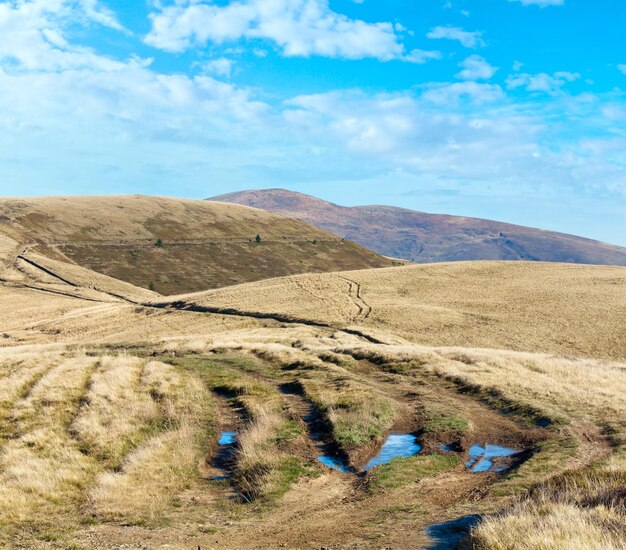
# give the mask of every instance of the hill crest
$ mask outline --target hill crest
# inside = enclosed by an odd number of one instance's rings
[[[76,265],[133,285],[165,294],[199,291],[269,278],[307,272],[321,272],[391,266],[391,261],[359,245],[341,239],[302,221],[258,209],[228,203],[135,196],[78,197],[12,198],[0,199],[0,253],[5,254],[4,265],[14,266],[19,255],[38,254],[69,266]]]
[[[377,205],[346,207],[304,194],[282,189],[268,189],[237,192],[215,197],[209,200],[241,204],[263,209],[299,219],[342,237],[352,240],[385,256],[401,258],[419,263],[432,263],[454,261],[495,260],[517,260],[626,266],[626,248],[590,239],[542,229],[538,229],[485,219],[420,212],[398,207]]]

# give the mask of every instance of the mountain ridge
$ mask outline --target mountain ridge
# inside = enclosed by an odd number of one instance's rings
[[[527,227],[509,223],[472,217],[425,213],[395,206],[375,205],[347,207],[304,194],[282,189],[268,189],[237,192],[213,197],[208,200],[240,204],[270,211],[296,218],[367,247],[387,257],[396,257],[420,263],[432,263],[452,261],[495,260],[519,260],[626,266],[626,248],[587,238],[549,230]]]

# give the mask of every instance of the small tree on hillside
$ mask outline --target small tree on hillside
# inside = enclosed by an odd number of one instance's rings
[[[155,241],[155,246],[159,248],[162,248],[163,246],[163,242],[161,238],[158,238],[156,242]]]
[[[257,234],[255,239],[256,243],[261,243],[262,241],[262,240],[261,236]]]
[[[150,291],[154,292],[156,287],[155,288],[155,284],[152,282],[150,282],[148,287]]]

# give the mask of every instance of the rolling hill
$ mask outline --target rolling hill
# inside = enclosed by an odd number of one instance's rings
[[[344,207],[310,196],[282,189],[269,189],[238,192],[215,197],[210,200],[241,204],[279,213],[305,221],[334,234],[354,241],[385,256],[405,259],[419,263],[478,260],[521,260],[605,265],[626,265],[626,249],[597,241],[565,234],[475,218],[430,214],[389,206],[366,206]]]
[[[86,274],[76,272],[81,268],[163,294],[192,292],[297,273],[320,272],[390,266],[392,262],[361,246],[341,239],[306,223],[280,215],[242,206],[222,203],[139,196],[109,197],[6,198],[0,200],[0,253],[8,270],[15,265],[23,272],[37,270],[40,276],[50,279],[50,273],[67,273],[46,282],[61,281],[66,278],[72,282]],[[47,264],[57,262],[53,269]]]

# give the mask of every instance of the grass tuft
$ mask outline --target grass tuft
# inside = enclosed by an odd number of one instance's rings
[[[431,455],[424,455],[405,458],[398,458],[393,460],[389,463],[378,467],[373,470],[369,482],[369,489],[373,492],[379,492],[397,489],[419,481],[425,478],[435,476],[455,468],[459,463],[459,458],[455,456]]]
[[[469,421],[465,418],[459,415],[450,415],[431,413],[429,419],[425,425],[423,431],[428,434],[436,434],[448,432],[452,432],[463,433],[467,431],[469,427]]]

